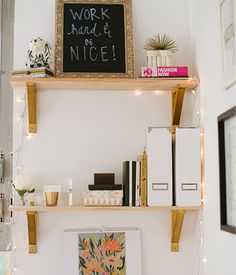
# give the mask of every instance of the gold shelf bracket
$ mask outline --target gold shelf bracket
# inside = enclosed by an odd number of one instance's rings
[[[183,104],[184,96],[186,89],[186,87],[184,86],[178,86],[172,90],[172,133],[175,133],[176,127],[178,127],[180,122],[181,113]]]
[[[172,230],[171,247],[171,251],[175,252],[179,251],[179,241],[181,233],[183,222],[185,214],[185,210],[172,210]]]
[[[35,211],[27,211],[26,213],[27,217],[28,229],[28,234],[29,250],[29,254],[36,254],[37,252],[37,212]]]
[[[37,131],[37,93],[36,84],[33,82],[26,82],[27,91],[28,107],[28,115],[29,129],[29,133],[36,133]]]

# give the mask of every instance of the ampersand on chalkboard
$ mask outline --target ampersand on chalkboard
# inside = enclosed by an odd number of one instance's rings
[[[112,38],[111,34],[111,30],[109,29],[109,25],[107,21],[104,27],[104,34],[106,34],[110,37],[108,38]]]

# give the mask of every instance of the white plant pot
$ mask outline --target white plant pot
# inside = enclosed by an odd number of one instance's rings
[[[152,51],[147,51],[147,59],[148,67],[165,66],[172,66],[173,62],[173,55],[171,51],[167,50],[156,50]]]

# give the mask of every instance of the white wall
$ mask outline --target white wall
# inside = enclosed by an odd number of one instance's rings
[[[122,161],[136,158],[146,144],[147,126],[171,126],[171,109],[170,94],[164,93],[158,95],[150,91],[138,96],[134,92],[122,91],[44,91],[39,93],[38,102],[38,133],[28,140],[24,135],[24,141],[18,156],[18,165],[22,167],[22,173],[33,180],[38,186],[42,185],[46,178],[73,177],[73,190],[76,203],[81,203],[82,193],[86,185],[92,182],[94,172],[115,172],[117,183],[121,181],[121,173]],[[14,254],[14,265],[20,270],[14,274],[31,275],[60,275],[61,261],[60,235],[63,228],[73,227],[100,226],[136,226],[141,228],[142,234],[143,274],[148,275],[160,274],[171,275],[195,275],[198,263],[199,225],[199,216],[197,212],[187,213],[180,242],[180,253],[170,253],[171,214],[167,211],[125,213],[117,212],[75,213],[41,213],[39,219],[38,255],[27,255],[27,235],[25,214],[14,214],[14,238],[16,242],[17,248]],[[142,49],[143,44],[150,35],[161,32],[166,33],[175,39],[179,47],[179,51],[174,58],[175,65],[187,65],[191,67],[192,62],[188,18],[188,0],[169,1],[151,0],[147,1],[139,0],[133,0],[133,22],[135,62],[136,73],[138,76],[140,66],[145,64],[145,53]],[[54,0],[16,0],[15,37],[15,68],[23,68],[24,64],[28,42],[33,36],[41,36],[54,44],[55,15]],[[15,91],[14,110],[14,148],[21,146],[21,128],[15,117],[24,110],[24,101],[16,104],[16,98],[24,91]]]
[[[193,41],[193,45],[195,45],[195,51],[194,53],[196,65],[196,72],[200,79],[201,104],[202,110],[202,122],[204,131],[205,151],[205,185],[206,201],[204,209],[204,252],[201,254],[206,258],[206,262],[202,264],[201,268],[205,275],[232,275],[236,274],[236,266],[235,262],[236,256],[236,235],[230,234],[220,230],[219,177],[217,127],[217,116],[236,105],[236,85],[225,91],[220,91],[221,73],[221,62],[220,39],[217,1],[213,0],[203,1],[205,0],[196,1],[192,0],[190,7],[190,19],[192,27]]]

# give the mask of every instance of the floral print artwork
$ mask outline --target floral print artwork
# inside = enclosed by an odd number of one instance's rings
[[[80,233],[78,236],[79,260],[79,275],[126,275],[126,269],[125,246],[125,232],[116,232],[114,233]]]

